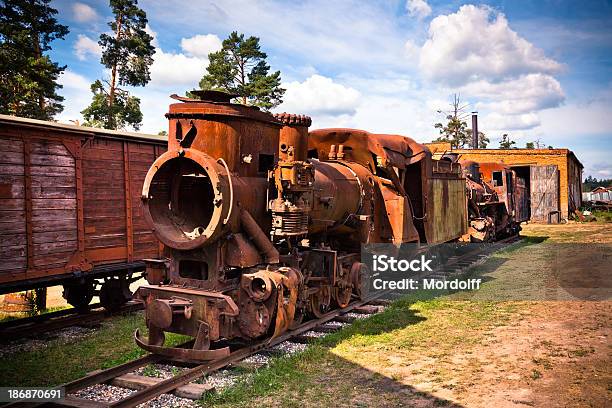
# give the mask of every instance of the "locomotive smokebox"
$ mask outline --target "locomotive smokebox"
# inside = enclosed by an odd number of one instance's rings
[[[144,204],[144,212],[149,224],[154,226],[156,236],[166,245],[171,248],[183,250],[195,249],[216,238],[222,233],[228,223],[234,198],[228,174],[224,165],[204,153],[191,149],[167,152],[158,158],[150,169],[145,179],[142,196]]]

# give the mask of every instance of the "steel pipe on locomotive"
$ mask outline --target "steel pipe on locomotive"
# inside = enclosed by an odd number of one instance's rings
[[[466,197],[466,181],[459,163],[447,160],[435,161],[427,148],[405,136],[373,134],[354,129],[326,129],[309,132],[310,117],[288,114],[272,115],[251,107],[230,103],[231,95],[213,91],[197,91],[198,100],[173,96],[181,102],[172,104],[166,116],[169,121],[168,150],[153,163],[145,179],[142,195],[145,218],[165,247],[163,260],[149,262],[147,277],[149,284],[138,289],[137,296],[145,302],[148,338],[135,334],[136,341],[142,348],[177,359],[206,360],[229,354],[229,348],[210,348],[218,340],[275,338],[309,316],[317,317],[336,307],[344,307],[354,298],[363,298],[367,291],[367,267],[360,262],[360,246],[365,243],[440,243],[459,239],[468,233],[468,205]],[[182,333],[195,338],[193,349],[164,348],[164,332]]]

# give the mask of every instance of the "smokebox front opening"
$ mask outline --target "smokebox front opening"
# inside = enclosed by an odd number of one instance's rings
[[[189,242],[201,236],[205,231],[211,220],[214,208],[213,202],[215,195],[210,177],[204,168],[194,161],[180,156],[164,163],[152,178],[149,190],[149,210],[156,227],[156,232],[170,242]]]

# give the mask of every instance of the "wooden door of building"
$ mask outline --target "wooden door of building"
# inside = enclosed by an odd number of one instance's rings
[[[550,222],[558,222],[560,217],[559,210],[559,180],[558,169],[556,165],[546,165],[542,166],[530,166],[531,221],[538,222],[548,222],[550,217]]]

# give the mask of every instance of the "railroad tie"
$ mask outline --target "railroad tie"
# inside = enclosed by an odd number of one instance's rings
[[[112,385],[128,389],[139,390],[153,386],[165,380],[160,378],[142,376],[133,374],[125,374],[115,378],[111,382]],[[206,392],[214,392],[214,387],[209,384],[188,383],[179,387],[173,391],[173,394],[178,397],[195,400],[199,400]]]

